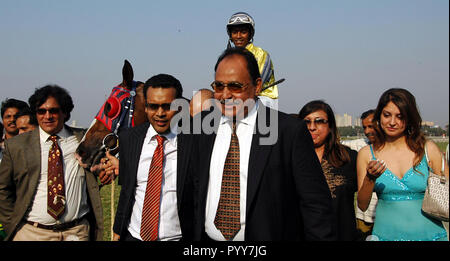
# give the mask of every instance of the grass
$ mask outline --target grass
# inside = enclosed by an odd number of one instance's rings
[[[111,191],[112,185],[110,184],[111,185],[106,185],[101,188],[100,190],[100,194],[102,202],[103,210],[104,231],[103,240],[106,241],[111,241]],[[120,187],[117,183],[117,178],[115,181],[114,188],[115,186],[114,193],[114,211],[113,215],[115,216],[115,213],[117,209],[117,206],[120,193]]]
[[[446,150],[446,148],[449,142],[435,142],[441,151],[441,152],[445,154]]]

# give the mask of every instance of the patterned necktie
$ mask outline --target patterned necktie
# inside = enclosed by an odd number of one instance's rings
[[[158,144],[154,152],[149,171],[143,207],[142,214],[140,234],[143,241],[156,241],[158,236],[158,229],[160,206],[160,201],[161,189],[163,170],[163,158],[164,154],[163,149],[163,144],[165,137],[156,134],[156,139]]]
[[[236,133],[236,124],[233,122],[233,127],[230,145],[224,166],[220,197],[218,207],[214,221],[216,227],[222,234],[226,240],[232,240],[240,229],[241,228],[240,221],[240,161],[239,142]]]
[[[58,220],[64,212],[66,199],[65,198],[64,178],[63,165],[63,157],[62,152],[57,142],[58,136],[52,135],[50,139],[53,143],[50,148],[49,152],[48,163],[48,172],[47,187],[48,191],[47,200],[47,213],[57,220]]]

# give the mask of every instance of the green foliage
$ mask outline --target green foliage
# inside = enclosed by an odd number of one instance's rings
[[[435,128],[437,127],[422,126],[422,130],[425,134],[427,136],[442,136],[444,133],[447,137],[448,135],[448,124],[446,129],[443,129],[440,127]]]
[[[340,137],[344,137],[359,136],[364,136],[364,133],[362,127],[356,126],[347,126],[345,127],[338,127],[338,132],[340,135]]]
[[[362,127],[356,126],[347,126],[345,127],[338,127],[338,131],[341,137],[364,136],[364,132]],[[422,126],[422,130],[426,136],[442,136],[444,133],[448,138],[449,134],[449,131],[448,126],[447,124],[445,130],[440,127],[436,127]]]

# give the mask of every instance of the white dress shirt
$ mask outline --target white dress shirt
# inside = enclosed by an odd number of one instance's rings
[[[210,172],[207,197],[205,219],[205,231],[211,239],[219,241],[224,241],[225,239],[220,231],[215,227],[214,222],[220,197],[223,171],[231,140],[232,130],[232,121],[228,118],[222,115],[211,157]],[[241,228],[232,241],[244,241],[246,209],[247,182],[249,159],[253,134],[255,129],[258,103],[256,103],[245,118],[237,123],[236,128],[236,134],[239,141],[240,163],[240,216]]]
[[[56,135],[59,137],[58,142],[63,154],[64,185],[65,191],[66,203],[64,212],[59,221],[61,223],[69,222],[82,217],[89,212],[89,207],[87,201],[87,197],[85,171],[78,163],[75,157],[75,151],[79,144],[75,135],[71,135],[65,127]],[[39,127],[41,155],[41,173],[36,193],[32,205],[31,210],[27,215],[26,220],[46,225],[53,225],[57,223],[55,219],[47,213],[47,197],[48,157],[50,148],[53,143],[49,138],[51,136]]]
[[[177,139],[176,130],[172,130],[169,134],[162,135],[166,137],[164,141],[163,175],[160,202],[160,212],[158,228],[158,240],[163,241],[174,240],[178,240],[182,237],[178,214],[177,205]],[[132,213],[128,230],[134,238],[142,240],[140,233],[143,206],[149,171],[154,152],[157,146],[157,141],[155,135],[159,135],[150,124],[146,135],[140,157],[137,174],[137,185],[135,193],[135,202],[133,206]]]

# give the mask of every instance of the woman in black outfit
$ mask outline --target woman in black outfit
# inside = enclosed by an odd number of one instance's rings
[[[343,241],[351,241],[356,240],[357,236],[355,211],[354,206],[354,195],[357,190],[356,162],[357,152],[344,145],[340,144],[340,140],[333,111],[328,104],[320,100],[316,100],[308,103],[303,107],[299,113],[299,118],[305,120],[313,140],[316,153],[320,162],[331,193],[336,224],[338,240]]]

